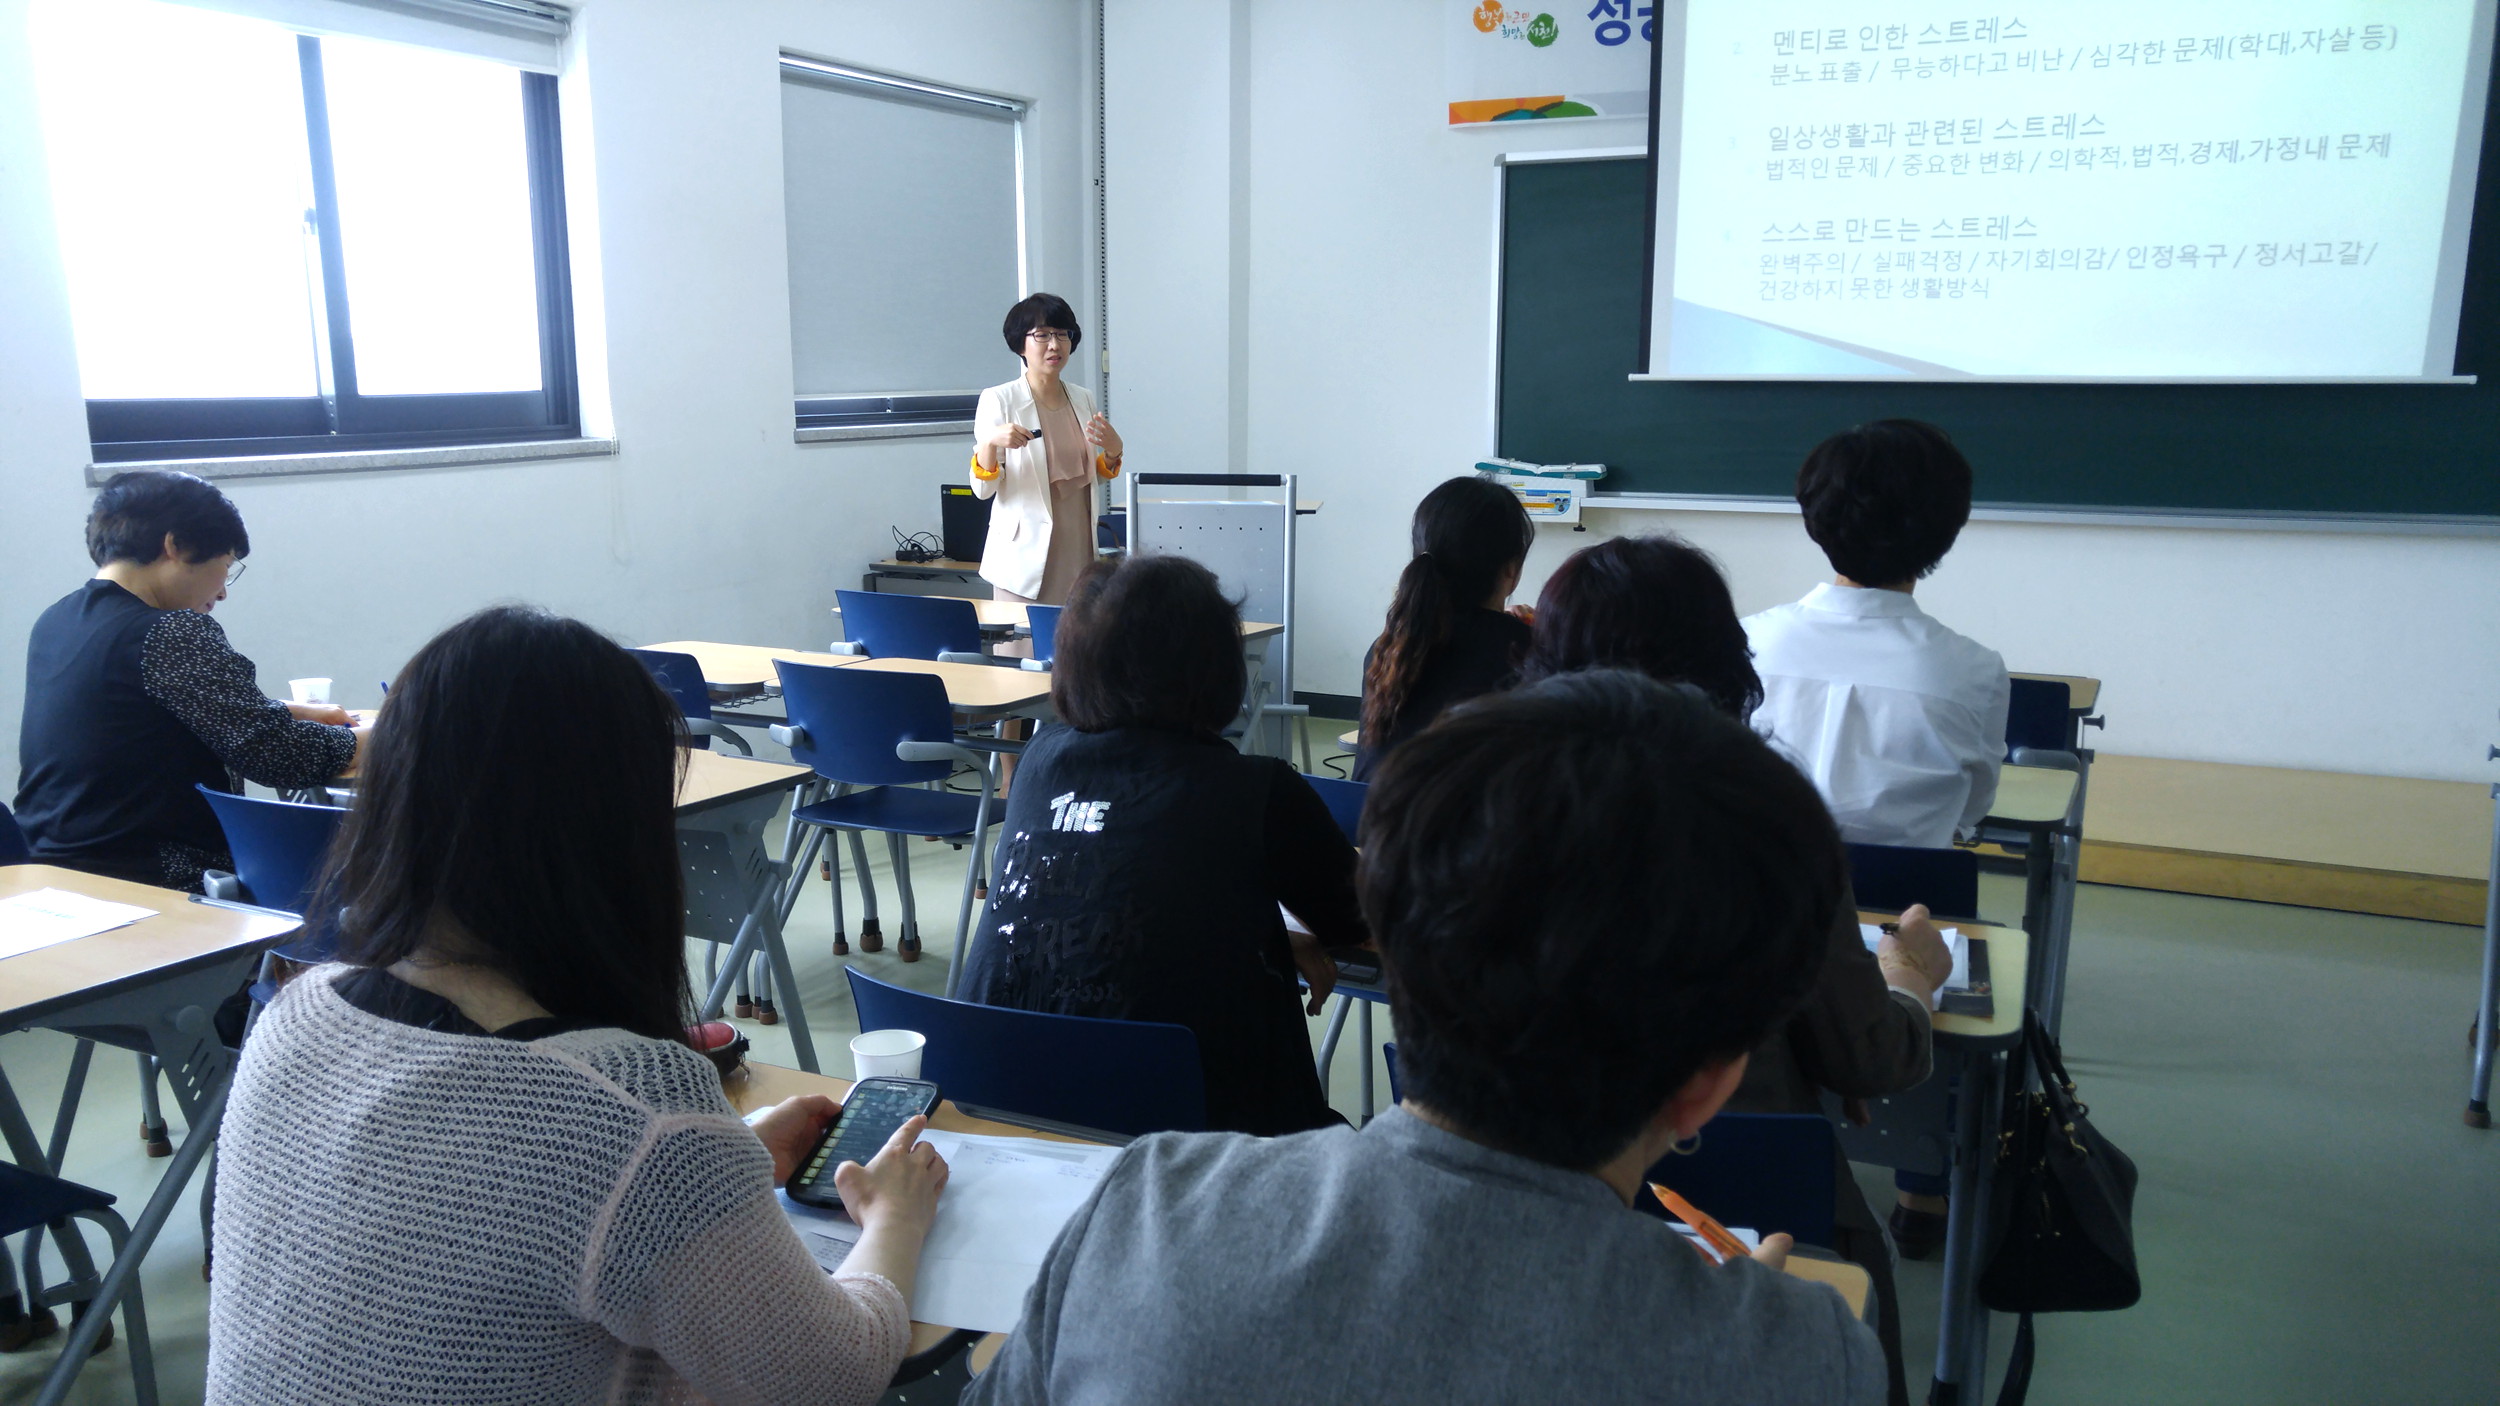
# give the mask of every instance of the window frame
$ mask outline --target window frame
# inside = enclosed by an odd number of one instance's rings
[[[1030,104],[1021,99],[894,75],[786,51],[779,54],[780,80],[857,93],[885,100],[965,109],[1006,121],[1011,131],[1015,188],[1016,280],[1019,300],[1032,293],[1031,243],[1029,223],[1027,138]],[[794,393],[794,422],[799,440],[837,440],[956,434],[972,428],[980,390],[916,390]]]
[[[86,408],[94,459],[97,464],[508,443],[579,438],[581,426],[557,81],[551,74],[513,68],[522,90],[542,386],[536,391],[456,394],[366,395],[358,390],[320,37],[296,35],[314,203],[316,354],[322,393],[308,397],[254,398],[190,397],[87,399]]]

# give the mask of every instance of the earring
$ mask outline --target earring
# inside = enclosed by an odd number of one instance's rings
[[[1695,1154],[1702,1146],[1702,1135],[1698,1130],[1688,1136],[1671,1143],[1666,1150],[1672,1155],[1687,1156]]]

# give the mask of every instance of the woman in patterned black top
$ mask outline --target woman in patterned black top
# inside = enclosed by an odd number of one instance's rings
[[[240,513],[214,486],[188,474],[137,470],[114,475],[95,501],[86,532],[97,576],[43,612],[30,635],[16,811],[37,861],[168,887],[197,889],[204,869],[231,866],[220,826],[195,786],[239,791],[244,780],[280,789],[316,786],[351,768],[364,735],[337,706],[282,703],[261,694],[252,662],[235,651],[209,613],[241,568],[250,546]]]

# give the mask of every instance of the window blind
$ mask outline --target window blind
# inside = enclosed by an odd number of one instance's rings
[[[784,55],[783,65],[784,162],[794,370],[801,420],[821,425],[969,420],[969,395],[1014,373],[1015,365],[999,334],[1004,313],[1026,292],[1020,102]]]
[[[548,0],[178,0],[189,5],[273,21],[301,33],[378,39],[488,59],[531,71],[556,73],[562,42],[570,25],[571,7]]]

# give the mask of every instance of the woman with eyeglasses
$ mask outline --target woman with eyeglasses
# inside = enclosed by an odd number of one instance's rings
[[[29,639],[16,812],[35,860],[153,885],[197,890],[204,869],[232,867],[222,830],[196,786],[239,791],[244,780],[283,789],[317,786],[352,768],[365,736],[341,707],[278,702],[261,693],[253,663],[233,649],[210,613],[242,571],[250,540],[236,506],[211,484],[184,472],[132,471],[115,474],[94,501],[86,538],[96,575],[39,616]]]
[[[1067,383],[1062,376],[1083,336],[1071,306],[1057,295],[1037,293],[1010,308],[1002,328],[1008,348],[1025,363],[1021,376],[982,392],[975,415],[976,447],[971,461],[972,491],[994,503],[980,571],[1000,600],[1058,605],[1094,558],[1094,482],[1116,476],[1122,463],[1123,441],[1084,387]]]

